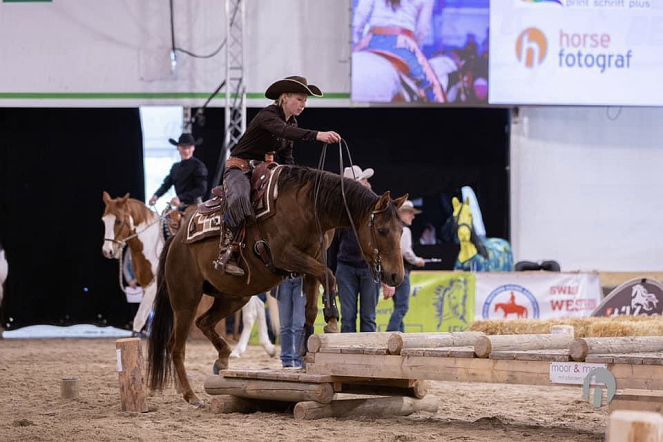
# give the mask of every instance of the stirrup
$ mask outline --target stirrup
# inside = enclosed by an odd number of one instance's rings
[[[213,261],[214,268],[223,274],[228,274],[234,276],[244,276],[245,272],[238,265],[236,261],[233,256],[233,246],[229,245],[223,253],[221,253],[217,259]]]

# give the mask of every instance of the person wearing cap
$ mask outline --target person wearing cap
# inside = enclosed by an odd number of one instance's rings
[[[155,193],[149,200],[149,205],[155,205],[153,204],[174,185],[176,194],[170,201],[171,206],[179,208],[183,210],[187,205],[196,204],[201,202],[207,190],[207,184],[208,171],[205,165],[199,160],[193,156],[195,147],[201,144],[203,140],[194,140],[193,136],[189,133],[182,133],[177,141],[171,138],[169,142],[177,147],[181,160],[173,165],[169,173],[164,179],[162,184]]]
[[[234,251],[240,246],[233,242],[236,234],[240,229],[245,220],[253,221],[253,212],[250,201],[250,183],[246,172],[252,168],[252,163],[265,161],[269,154],[274,156],[274,161],[288,165],[294,164],[293,149],[294,141],[320,141],[326,143],[335,143],[341,140],[340,135],[333,131],[319,131],[300,128],[296,118],[304,110],[309,96],[322,97],[324,93],[316,86],[308,83],[306,78],[299,76],[291,76],[275,82],[266,89],[265,96],[269,99],[274,100],[273,104],[261,109],[248,126],[246,131],[235,146],[231,150],[224,174],[224,186],[226,193],[227,209],[224,219],[226,227],[222,232],[220,256],[213,262],[218,271],[241,277],[245,273],[237,264]]]
[[[362,254],[356,235],[351,228],[337,229],[328,251],[328,261],[330,269],[334,272],[337,281],[339,298],[341,306],[341,333],[356,332],[357,313],[359,309],[360,332],[376,332],[376,312],[380,285],[376,282]],[[371,185],[368,180],[375,173],[371,167],[363,170],[358,166],[345,167],[343,174],[344,178],[356,181],[370,189]]]
[[[414,266],[418,267],[422,267],[426,264],[423,258],[416,256],[412,248],[412,235],[409,227],[417,214],[423,213],[415,208],[412,201],[406,200],[398,210],[399,216],[403,225],[403,232],[401,238],[401,252],[403,257],[405,273],[402,284],[397,287],[393,296],[394,308],[387,327],[387,331],[397,331],[404,332],[404,324],[403,320],[409,308],[410,284],[410,271]]]

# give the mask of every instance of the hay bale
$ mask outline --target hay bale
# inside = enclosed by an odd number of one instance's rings
[[[550,332],[553,325],[566,325],[573,326],[575,330],[575,337],[579,338],[586,337],[609,337],[632,336],[663,336],[663,316],[619,316],[617,317],[599,317],[577,318],[549,319],[545,320],[537,319],[496,320],[474,321],[467,331],[478,331],[490,335],[519,334],[545,334]]]

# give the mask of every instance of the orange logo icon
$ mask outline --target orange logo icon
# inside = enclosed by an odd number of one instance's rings
[[[531,68],[542,63],[547,53],[547,39],[541,30],[532,27],[524,30],[518,37],[516,44],[516,54],[519,61],[527,67]]]

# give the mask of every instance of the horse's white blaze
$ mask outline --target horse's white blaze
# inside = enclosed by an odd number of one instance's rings
[[[102,217],[103,222],[105,227],[104,238],[104,242],[102,246],[102,252],[104,256],[113,258],[118,259],[121,252],[118,247],[118,243],[109,240],[115,240],[114,226],[116,219],[115,215],[109,214]]]

